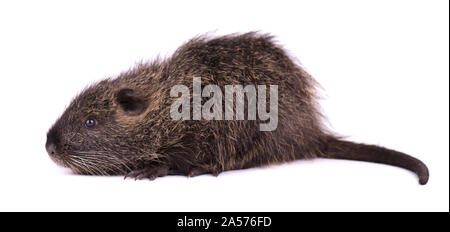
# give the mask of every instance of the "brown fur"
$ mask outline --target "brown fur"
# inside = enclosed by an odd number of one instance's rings
[[[299,159],[310,159],[318,157],[354,159],[391,164],[407,168],[419,174],[421,184],[425,184],[428,177],[428,169],[420,161],[401,153],[375,146],[362,145],[341,141],[326,130],[321,123],[322,119],[316,104],[316,82],[275,43],[271,36],[254,33],[248,33],[214,38],[196,37],[182,46],[168,59],[140,65],[114,79],[103,80],[89,87],[76,97],[60,118],[49,131],[46,147],[52,158],[57,162],[72,169],[75,173],[105,175],[124,175],[151,179],[169,174],[179,174],[193,176],[205,173],[217,174],[227,170],[240,169],[286,162]],[[214,121],[200,120],[174,121],[169,117],[170,106],[175,99],[170,97],[169,92],[173,86],[181,84],[189,86],[192,94],[192,77],[201,77],[202,85],[214,84],[223,87],[231,84],[278,85],[279,94],[278,99],[278,128],[270,132],[259,131],[260,120],[224,120]],[[94,118],[97,122],[97,127],[90,129],[83,127],[85,120]]]

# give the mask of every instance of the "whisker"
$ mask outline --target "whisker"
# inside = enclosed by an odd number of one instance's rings
[[[79,151],[73,154],[67,155],[67,160],[68,166],[76,172],[76,173],[94,175],[102,175],[121,174],[125,174],[133,169],[129,165],[130,161],[127,157],[122,157],[118,154],[105,151]]]
[[[101,170],[95,162],[87,160],[80,160],[80,157],[76,156],[71,156],[71,160],[77,164],[83,170],[92,175],[105,175],[105,172]]]
[[[120,160],[113,156],[107,156],[103,155],[99,156],[88,156],[90,157],[82,156],[75,157],[85,162],[87,162],[91,165],[95,166],[95,168],[99,169],[103,169],[102,172],[105,176],[109,174],[105,171],[107,170],[111,173],[120,172],[118,173],[123,173],[123,167],[125,167],[128,169],[130,169],[124,162]]]
[[[94,170],[92,169],[90,165],[85,165],[87,164],[83,162],[76,159],[76,157],[72,157],[70,158],[74,165],[75,165],[79,168],[77,169],[81,169],[80,172],[82,173],[86,173],[92,175],[99,174],[101,173],[98,173]]]
[[[104,162],[104,159],[111,161],[114,163],[110,163],[119,171],[123,172],[123,168],[119,167],[122,166],[128,171],[132,170],[127,164],[128,159],[124,158],[120,159],[116,156],[106,152],[78,152],[79,155],[89,159]]]

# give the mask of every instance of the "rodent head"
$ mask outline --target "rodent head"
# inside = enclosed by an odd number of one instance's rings
[[[49,155],[55,162],[63,166],[71,168],[73,172],[80,174],[93,174],[100,175],[123,174],[128,172],[136,162],[131,161],[138,158],[138,154],[142,155],[149,150],[142,147],[149,131],[143,119],[145,116],[148,103],[145,97],[140,96],[138,87],[124,87],[110,80],[104,80],[88,88],[78,95],[48,132],[47,137],[46,148]]]

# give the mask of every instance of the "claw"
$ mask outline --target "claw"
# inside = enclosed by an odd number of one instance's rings
[[[128,177],[134,177],[136,181],[137,180],[141,180],[147,178],[150,180],[154,180],[158,177],[167,175],[169,172],[167,167],[148,167],[146,168],[129,172],[124,178],[126,179]]]

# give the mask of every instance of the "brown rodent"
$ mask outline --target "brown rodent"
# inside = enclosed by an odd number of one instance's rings
[[[91,85],[75,98],[47,134],[46,148],[51,158],[59,164],[72,169],[74,173],[96,175],[120,175],[150,179],[171,174],[194,176],[206,173],[217,175],[226,170],[241,169],[286,162],[299,159],[328,158],[359,160],[393,165],[408,169],[418,174],[420,184],[426,184],[429,176],[427,166],[419,160],[403,153],[373,145],[358,144],[342,140],[328,131],[321,123],[322,117],[317,107],[315,81],[275,43],[270,35],[251,32],[244,34],[236,34],[212,38],[201,36],[191,40],[179,48],[170,58],[139,65],[113,79],[107,79]],[[175,120],[171,118],[170,107],[178,98],[170,96],[171,88],[177,85],[187,86],[192,94],[194,77],[201,77],[201,86],[216,85],[223,90],[225,85],[278,85],[278,123],[276,129],[269,131],[260,131],[260,126],[265,120],[203,120]],[[189,110],[192,116],[193,108],[191,104]],[[209,98],[202,97],[202,104]],[[188,99],[192,102],[193,96]]]

